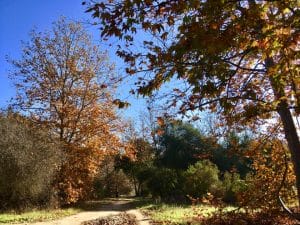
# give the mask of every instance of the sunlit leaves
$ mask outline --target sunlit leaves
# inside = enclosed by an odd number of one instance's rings
[[[268,143],[263,144],[259,142],[252,142],[251,147],[247,153],[253,160],[253,174],[247,176],[248,190],[241,194],[240,199],[241,203],[244,207],[248,207],[254,209],[259,205],[261,208],[268,209],[280,208],[278,201],[278,195],[280,195],[287,200],[292,200],[295,196],[295,192],[292,187],[295,183],[295,179],[291,162],[286,147],[278,140],[269,140]]]
[[[65,145],[64,149],[67,154],[67,159],[60,172],[56,185],[60,192],[60,196],[64,203],[71,203],[83,198],[91,186],[92,179],[104,153],[116,150],[119,145],[119,140],[116,134],[119,128],[119,122],[115,112],[112,95],[116,85],[116,78],[113,65],[109,63],[107,54],[100,51],[98,46],[92,44],[91,37],[87,34],[79,23],[69,23],[63,18],[55,22],[51,31],[43,33],[32,32],[30,41],[24,47],[22,58],[11,63],[15,66],[15,72],[11,75],[15,82],[18,94],[13,105],[28,115],[37,123],[46,125],[57,138]]]

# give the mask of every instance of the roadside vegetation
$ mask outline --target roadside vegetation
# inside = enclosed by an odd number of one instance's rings
[[[31,211],[20,213],[13,212],[9,212],[1,213],[0,216],[0,223],[9,223],[7,224],[16,223],[27,223],[36,222],[49,221],[53,220],[72,215],[76,214],[82,210],[75,208],[68,208],[66,209],[52,209],[46,210],[32,209]]]
[[[170,204],[162,203],[160,204],[152,204],[146,205],[140,208],[144,214],[148,217],[150,217],[154,224],[165,224],[176,225],[176,224],[180,225],[189,224],[198,220],[211,216],[219,210],[221,209],[217,206],[209,205],[188,205]],[[236,209],[236,207],[232,207],[228,206],[223,209],[222,208],[223,212],[231,211]]]
[[[174,204],[170,204],[162,203],[160,204],[150,203],[140,207],[140,210],[151,220],[153,224],[162,225],[210,225],[221,224],[228,225],[245,224],[250,225],[254,224],[273,225],[277,224],[280,225],[292,225],[297,224],[296,220],[291,219],[286,213],[282,212],[276,212],[267,211],[269,212],[255,211],[247,212],[243,209],[238,208],[233,206],[218,206],[203,204],[194,205]]]

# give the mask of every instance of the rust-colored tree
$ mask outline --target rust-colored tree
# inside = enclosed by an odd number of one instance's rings
[[[248,175],[246,179],[247,185],[247,189],[239,195],[240,204],[245,208],[248,208],[256,210],[258,208],[272,210],[278,210],[281,206],[278,200],[279,193],[283,198],[289,202],[293,202],[295,198],[295,189],[294,191],[295,178],[289,153],[285,145],[278,139],[271,138],[263,143],[260,141],[253,141],[250,146],[249,150],[247,152],[248,157],[252,158],[253,162],[252,167],[253,173]]]
[[[148,72],[148,76],[139,79],[137,89],[140,94],[149,95],[156,90],[161,89],[162,85],[175,79],[183,81],[183,85],[177,85],[168,96],[169,106],[176,106],[180,113],[186,113],[193,110],[203,110],[220,111],[229,123],[237,122],[241,124],[254,124],[259,121],[272,118],[281,122],[294,167],[298,192],[300,194],[300,143],[296,124],[292,117],[299,117],[300,103],[299,48],[299,1],[295,0],[269,1],[258,1],[254,0],[234,1],[229,0],[219,1],[210,0],[204,1],[186,1],[180,0],[164,1],[149,0],[145,1],[135,0],[124,0],[107,2],[101,1],[90,1],[86,2],[87,10],[95,19],[100,21],[99,25],[102,29],[101,35],[105,38],[116,36],[127,44],[120,45],[117,54],[123,58],[128,64],[127,72],[132,75],[141,72]],[[143,46],[137,49],[135,40],[144,38]],[[144,35],[136,35],[144,32]]]
[[[33,31],[29,42],[24,45],[22,57],[20,60],[12,60],[15,69],[11,76],[15,83],[17,94],[12,105],[27,114],[38,124],[42,124],[50,128],[53,133],[65,144],[65,150],[67,158],[56,184],[63,203],[71,203],[83,198],[89,189],[104,151],[110,151],[118,145],[118,137],[114,134],[118,125],[112,99],[112,95],[117,79],[114,73],[114,66],[109,63],[106,53],[100,51],[98,46],[93,45],[90,37],[79,23],[69,23],[63,18],[54,23],[51,31],[43,33]]]

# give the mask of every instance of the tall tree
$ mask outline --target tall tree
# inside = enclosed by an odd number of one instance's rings
[[[90,181],[94,174],[102,154],[101,150],[111,150],[119,140],[113,133],[117,120],[112,102],[112,93],[116,79],[113,70],[113,65],[109,63],[106,53],[100,51],[98,46],[93,45],[90,37],[79,23],[69,23],[62,18],[54,23],[51,31],[42,33],[33,31],[29,42],[25,44],[21,60],[11,60],[15,69],[11,76],[15,83],[17,94],[13,105],[31,117],[36,123],[46,125],[65,145],[65,150],[68,157],[58,182],[62,197],[68,203],[76,201],[83,196],[87,186],[86,182]]]
[[[214,140],[204,136],[195,128],[191,124],[185,123],[179,121],[176,121],[165,124],[164,126],[162,134],[158,139],[158,149],[157,149],[159,161],[163,166],[174,169],[179,169],[186,170],[189,166],[194,164],[201,159],[205,158],[209,158],[211,152],[213,152],[217,146]]]
[[[266,1],[248,0],[238,1],[225,0],[187,1],[179,0],[163,1],[149,0],[145,1],[135,0],[124,0],[122,1],[109,1],[109,3],[89,1],[87,12],[91,12],[93,17],[100,21],[99,25],[102,29],[101,36],[107,38],[114,35],[127,43],[120,45],[117,54],[123,58],[128,64],[127,73],[133,74],[143,71],[149,71],[147,79],[142,78],[137,88],[140,94],[149,95],[155,90],[160,89],[163,84],[175,78],[183,81],[185,85],[177,86],[169,96],[170,104],[174,106],[179,105],[179,110],[182,114],[192,110],[203,110],[208,108],[213,111],[218,110],[222,112],[228,122],[238,121],[245,124],[254,123],[257,119],[280,118],[287,143],[292,156],[296,177],[297,189],[300,194],[300,142],[293,116],[299,116],[300,104],[299,47],[299,27],[300,19],[299,0]],[[135,43],[137,37],[144,38],[143,47],[137,47]],[[149,42],[149,35],[154,37]],[[144,31],[148,33],[139,36]]]

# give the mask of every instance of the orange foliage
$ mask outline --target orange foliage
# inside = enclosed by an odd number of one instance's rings
[[[112,93],[115,89],[116,79],[113,69],[113,65],[109,63],[106,53],[99,51],[98,47],[93,45],[90,37],[78,23],[67,23],[63,18],[54,24],[52,33],[40,33],[32,32],[31,41],[23,50],[23,56],[21,60],[12,62],[16,69],[12,76],[15,80],[18,95],[14,104],[29,115],[37,123],[46,125],[62,143],[66,155],[66,159],[58,177],[55,186],[59,189],[59,193],[62,203],[72,203],[86,196],[90,188],[100,162],[103,155],[120,148],[119,140],[117,133],[120,127],[118,118],[115,113],[115,107],[113,103]]]
[[[253,159],[253,174],[247,177],[248,189],[238,197],[240,198],[241,205],[253,209],[262,208],[270,210],[271,209],[276,209],[280,208],[278,200],[278,195],[287,200],[295,199],[295,192],[294,188],[295,182],[295,175],[294,175],[290,157],[284,144],[278,140],[271,140],[263,145],[257,142],[252,143],[250,151],[248,151],[248,155]]]

